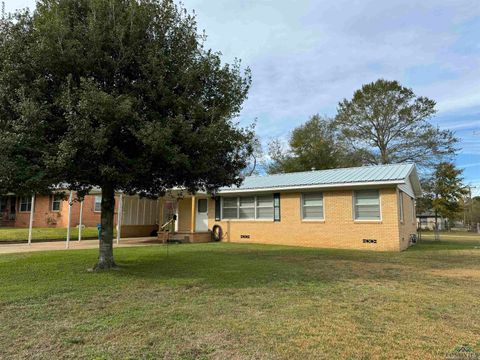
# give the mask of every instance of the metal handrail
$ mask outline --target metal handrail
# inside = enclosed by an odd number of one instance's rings
[[[173,218],[171,219],[164,224],[160,227],[160,230],[162,230],[169,225],[175,221]]]

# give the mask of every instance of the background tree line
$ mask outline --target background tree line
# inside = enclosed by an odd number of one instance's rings
[[[453,220],[463,218],[468,219],[464,215],[465,204],[474,200],[464,198],[468,193],[462,178],[462,170],[455,167],[454,162],[457,151],[458,140],[452,131],[433,126],[429,121],[435,114],[435,101],[425,97],[415,95],[412,89],[407,88],[394,81],[379,79],[354,92],[353,97],[349,100],[345,99],[339,102],[336,116],[329,117],[316,114],[290,133],[286,142],[278,138],[273,139],[268,145],[267,154],[261,154],[258,137],[255,141],[256,146],[255,165],[262,163],[265,171],[270,174],[327,169],[378,164],[391,164],[407,162],[413,162],[418,166],[425,196],[418,201],[418,213],[431,212],[436,218],[441,217]],[[254,172],[255,166],[249,166],[249,173]]]

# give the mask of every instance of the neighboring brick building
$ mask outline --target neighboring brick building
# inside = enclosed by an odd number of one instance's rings
[[[415,198],[421,195],[421,189],[415,166],[411,164],[399,164],[295,173],[266,176],[247,177],[240,188],[221,188],[215,200],[204,195],[177,197],[173,195],[165,201],[163,220],[168,220],[167,209],[178,216],[175,229],[179,239],[191,241],[206,241],[210,236],[201,236],[210,233],[214,226],[221,226],[224,241],[355,249],[398,251],[405,249],[411,244],[411,239],[416,233]]]
[[[68,198],[64,198],[60,195],[39,195],[35,195],[33,218],[33,226],[38,228],[47,227],[67,227],[68,217]],[[21,227],[28,227],[29,224],[32,200],[30,196],[23,197],[19,196],[9,195],[0,197],[0,226]],[[100,207],[101,195],[87,195],[84,200],[83,209],[82,224],[88,227],[95,226],[100,222]],[[79,224],[80,204],[74,197],[71,215],[71,226],[74,227]]]
[[[123,199],[121,229],[121,237],[149,236],[157,232],[159,218],[159,201],[143,198],[136,195],[130,196],[124,195]],[[65,229],[68,225],[68,191],[64,196],[56,195],[35,195],[33,214],[33,228],[61,227]],[[32,201],[32,197],[23,197],[12,195],[0,196],[0,226],[27,228],[30,220]],[[93,227],[100,223],[101,209],[101,194],[97,189],[94,194],[85,196],[83,204],[82,225],[88,227]],[[80,204],[73,192],[73,202],[71,212],[71,227],[78,227],[80,220]],[[115,202],[114,224],[117,225],[120,194],[116,194]]]

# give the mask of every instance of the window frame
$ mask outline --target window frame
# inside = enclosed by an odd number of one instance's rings
[[[20,196],[18,202],[19,204],[18,208],[20,213],[28,213],[32,211],[32,197],[24,196]],[[22,205],[26,205],[27,207],[27,209],[26,210],[22,210]],[[23,202],[24,199],[28,200],[25,202]]]
[[[102,196],[100,195],[94,195],[93,212],[97,213],[101,213],[101,206]],[[100,208],[98,211],[96,206],[97,204],[97,199],[100,199],[99,204]]]
[[[198,198],[197,201],[197,213],[200,214],[207,214],[208,212],[208,199],[206,198]],[[205,202],[205,211],[201,211],[200,206],[200,202],[206,201]]]
[[[222,196],[221,199],[221,220],[224,220],[224,215],[223,216],[225,205],[224,207],[224,202],[225,198],[235,198],[236,200],[236,207],[235,205],[236,213],[236,217],[234,218],[225,218],[227,220],[239,220],[239,203],[238,196]],[[235,207],[231,206],[226,207],[229,209],[233,209]]]
[[[253,200],[252,205],[245,206],[245,205],[242,206],[240,198],[241,199],[242,197],[238,196],[240,197],[237,197],[237,205],[238,209],[237,213],[239,221],[240,220],[255,220],[256,218],[256,196],[243,196],[244,199],[245,198],[253,198]],[[248,218],[250,217],[244,218],[242,218],[241,215],[241,211],[242,209],[246,209],[250,210],[253,209],[253,218]]]
[[[378,223],[383,221],[382,206],[382,202],[381,200],[382,198],[380,189],[362,189],[360,190],[353,190],[352,201],[352,215],[354,222],[374,222]],[[357,193],[363,191],[377,191],[378,195],[379,219],[366,219],[356,218],[356,203]]]
[[[255,220],[260,220],[260,221],[264,220],[269,221],[269,220],[273,220],[275,215],[274,199],[273,192],[272,194],[260,195],[256,195],[255,198]],[[272,209],[272,214],[271,218],[262,217],[258,217],[258,208],[265,209]],[[261,197],[268,197],[266,196],[270,197],[271,201],[271,205],[269,206],[263,206],[265,205],[259,206],[258,203],[258,198]]]
[[[324,192],[318,191],[314,191],[316,192],[309,192],[301,193],[300,202],[300,217],[302,221],[311,222],[324,222],[325,220],[325,199]],[[320,218],[305,218],[304,209],[305,206],[304,201],[305,195],[309,195],[307,194],[321,194],[322,200],[322,217]],[[319,207],[319,205],[307,205],[307,207]]]
[[[249,195],[227,196],[221,196],[221,202],[220,217],[221,221],[225,220],[230,221],[274,221],[274,198],[273,194],[259,194],[255,195]],[[225,198],[236,198],[236,217],[234,218],[224,216],[224,208],[225,210],[224,202]],[[262,209],[271,208],[272,210],[272,218],[267,218],[264,217],[260,218],[258,216],[258,208],[264,208]],[[242,208],[247,209],[254,209],[254,214],[252,218],[240,218],[240,211]],[[271,196],[271,206],[258,206],[258,198],[260,197]],[[240,202],[240,198],[253,198],[253,206],[241,206]],[[227,209],[234,209],[234,206],[228,206]]]
[[[61,210],[61,204],[63,200],[63,197],[60,195],[54,194],[52,195],[51,196],[51,205],[50,210],[53,212],[60,212]],[[54,203],[56,203],[57,201],[59,205],[58,210],[55,210],[54,207]],[[55,200],[58,196],[59,200]]]

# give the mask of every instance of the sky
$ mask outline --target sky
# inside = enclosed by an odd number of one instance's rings
[[[187,10],[195,10],[200,31],[204,29],[208,37],[207,46],[222,53],[224,62],[232,62],[236,57],[252,70],[252,86],[240,116],[240,124],[247,125],[257,120],[257,133],[265,144],[274,137],[287,138],[290,131],[316,113],[329,116],[335,115],[338,102],[345,98],[350,99],[356,89],[379,78],[399,81],[402,85],[412,88],[417,95],[426,96],[436,101],[438,113],[430,122],[443,128],[454,130],[461,141],[456,164],[464,170],[465,183],[474,186],[473,194],[480,194],[480,1],[476,0],[388,0],[182,0]],[[6,11],[28,6],[33,10],[35,0],[6,0]]]

